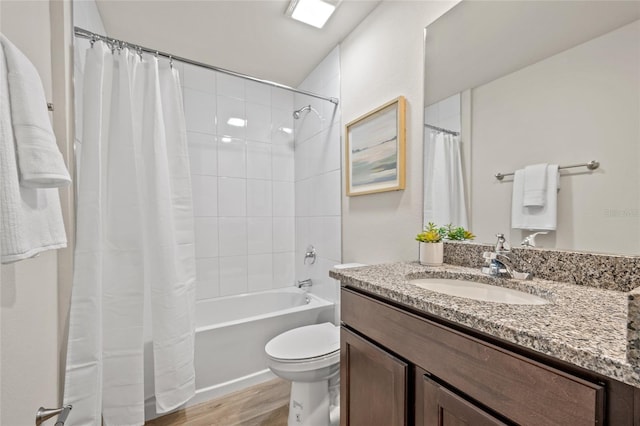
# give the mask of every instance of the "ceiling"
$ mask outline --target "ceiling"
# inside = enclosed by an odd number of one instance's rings
[[[382,0],[343,0],[323,29],[317,29],[284,16],[289,0],[143,0],[131,1],[97,0],[98,7],[109,36],[190,59],[294,87],[298,86],[316,65],[340,42],[379,4]]]

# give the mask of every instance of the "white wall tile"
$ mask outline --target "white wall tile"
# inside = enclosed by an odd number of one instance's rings
[[[290,182],[275,181],[273,184],[273,216],[289,217],[295,215],[294,192],[294,184]]]
[[[245,104],[242,100],[218,95],[217,98],[217,134],[220,136],[228,136],[234,138],[244,139],[246,132],[246,122]],[[236,119],[245,120],[241,127],[228,124],[230,119]]]
[[[289,110],[292,112],[293,105],[294,93],[288,90],[272,87],[271,90],[271,97],[272,101],[271,103],[272,107],[280,109]]]
[[[184,88],[184,102],[186,127],[188,131],[212,134],[215,132],[216,108],[216,100],[214,95],[208,93],[187,88]]]
[[[273,199],[272,192],[272,182],[267,180],[263,180],[247,179],[247,216],[258,217],[272,217],[272,203]]]
[[[273,217],[273,252],[291,252],[295,251],[295,217]]]
[[[215,136],[206,134],[192,132],[188,132],[188,142],[190,165],[192,175],[217,175],[217,142],[216,144]]]
[[[247,217],[248,243],[248,254],[266,254],[272,252],[272,244],[273,234],[272,217]]]
[[[295,239],[296,253],[304,251],[309,245],[313,245],[314,243],[310,238],[310,218],[297,216],[295,223]]]
[[[248,289],[247,282],[247,256],[235,256],[231,257],[222,257],[219,259],[220,287],[220,296],[223,296],[246,293]]]
[[[218,207],[217,203],[218,199],[217,183],[218,177],[199,175],[194,175],[192,178],[192,188],[193,200],[194,216],[218,216]]]
[[[247,255],[247,222],[246,218],[241,218],[221,217],[219,220],[219,226],[218,230],[219,238],[219,252],[220,256],[232,256]]]
[[[184,87],[209,93],[215,93],[215,78],[216,74],[214,71],[201,67],[189,64],[183,64],[183,83]]]
[[[205,258],[218,256],[218,218],[214,217],[195,217],[194,221],[195,241],[195,252],[197,258]]]
[[[316,179],[309,178],[304,180],[298,181],[295,184],[295,208],[296,216],[301,217],[310,216],[311,214],[315,198],[315,193],[316,189],[313,184]]]
[[[244,79],[232,76],[222,73],[216,73],[217,85],[217,94],[220,95],[237,99],[241,100],[245,100],[245,81]]]
[[[270,180],[272,177],[272,166],[271,157],[272,147],[269,143],[255,142],[247,142],[246,146],[247,152],[247,169],[246,174],[247,178],[262,179],[266,179]]]
[[[271,142],[271,107],[254,103],[246,103],[246,116],[247,120],[246,137],[249,140],[264,142]]]
[[[341,257],[341,221],[339,216],[320,216],[309,218],[309,223],[310,233],[313,243],[316,247],[319,256],[329,259],[339,260]]]
[[[277,288],[290,286],[294,284],[295,276],[295,254],[292,252],[285,253],[273,253],[273,287]]]
[[[321,158],[319,169],[320,173],[325,173],[330,171],[339,170],[341,166],[341,151],[340,128],[340,124],[335,124],[320,134]]]
[[[341,213],[341,180],[340,171],[338,170],[321,175],[318,184],[318,193],[316,198],[317,214],[324,216],[339,216]]]
[[[271,113],[272,120],[271,129],[271,142],[275,145],[288,145],[292,146],[294,141],[294,129],[293,108],[284,110],[280,109],[272,108]]]
[[[242,217],[246,216],[247,209],[246,202],[246,179],[230,178],[219,178],[218,201],[218,216],[235,217]]]
[[[245,98],[247,102],[255,103],[268,106],[271,106],[271,87],[264,84],[246,80],[245,83]]]
[[[273,258],[272,254],[261,254],[257,255],[248,255],[248,291],[252,292],[271,289],[273,285]]]
[[[227,137],[219,137],[218,150],[218,172],[219,176],[244,178],[246,175],[246,143],[241,139],[234,139]]]
[[[272,171],[272,180],[293,182],[294,180],[295,169],[294,162],[294,152],[291,146],[279,145],[272,145],[272,153],[271,157]]]
[[[196,299],[201,300],[220,296],[219,279],[219,258],[205,258],[203,259],[196,259]]]

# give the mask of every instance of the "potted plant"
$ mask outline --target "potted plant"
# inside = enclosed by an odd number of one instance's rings
[[[416,240],[420,242],[419,253],[419,260],[420,264],[428,266],[438,266],[443,264],[443,258],[444,246],[443,241],[444,239],[459,241],[471,240],[476,237],[470,231],[466,230],[462,227],[454,227],[450,224],[446,226],[439,227],[430,221],[422,232],[416,236]]]

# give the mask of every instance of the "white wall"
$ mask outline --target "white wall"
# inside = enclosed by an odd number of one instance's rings
[[[341,183],[340,168],[341,164],[340,107],[330,102],[296,93],[294,106],[296,110],[310,104],[315,111],[305,112],[295,122],[295,179],[296,201],[296,246],[295,269],[297,281],[312,278],[313,282],[312,292],[328,300],[339,302],[339,283],[328,277],[328,271],[336,264],[341,263],[341,222],[340,193]],[[340,98],[340,51],[337,46],[306,78],[298,88],[326,96]],[[304,263],[304,256],[308,245],[313,245],[318,253],[315,264]]]
[[[640,194],[638,190],[640,179],[640,128],[637,121],[640,116],[640,52],[637,45],[640,35],[640,20],[472,90],[472,188],[474,200],[471,210],[474,224],[473,230],[479,241],[493,241],[496,232],[509,233],[512,183],[511,177],[499,182],[492,176],[498,172],[512,172],[526,165],[545,162],[565,165],[598,160],[602,164],[599,169],[589,173],[585,168],[562,171],[558,196],[558,218],[557,231],[538,238],[538,243],[545,247],[571,248],[590,251],[640,254]],[[513,243],[521,241],[528,231],[512,230],[510,238]]]
[[[0,340],[2,344],[0,363],[0,374],[1,380],[0,403],[1,411],[0,424],[21,426],[33,424],[35,412],[41,405],[55,407],[59,403],[58,380],[58,319],[57,252],[46,252],[36,258],[1,267],[2,281],[0,296]],[[42,1],[1,1],[0,6],[0,31],[22,50],[35,65],[43,81],[47,99],[51,100],[52,90],[51,51],[51,33],[49,3]]]
[[[423,90],[424,28],[458,2],[437,2],[385,1],[369,15],[341,44],[341,102],[343,125],[390,100],[404,94],[407,100],[406,190],[353,197],[342,196],[343,262],[353,262],[374,263],[416,259],[418,247],[414,238],[422,227],[422,190]]]
[[[295,228],[293,130],[293,93],[284,90],[190,65],[176,63],[182,71],[185,110],[191,165],[196,241],[197,299],[204,299],[258,291],[293,285],[294,273]],[[230,118],[246,119],[247,127],[235,127],[227,123]]]

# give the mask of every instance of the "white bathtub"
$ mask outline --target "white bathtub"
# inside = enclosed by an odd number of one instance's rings
[[[196,307],[195,367],[196,375],[196,396],[189,401],[186,406],[191,406],[270,379],[275,377],[268,368],[264,351],[265,344],[276,335],[293,328],[327,321],[331,322],[334,318],[334,304],[294,287],[198,301]],[[149,419],[156,417],[153,399],[148,399],[145,418]]]

